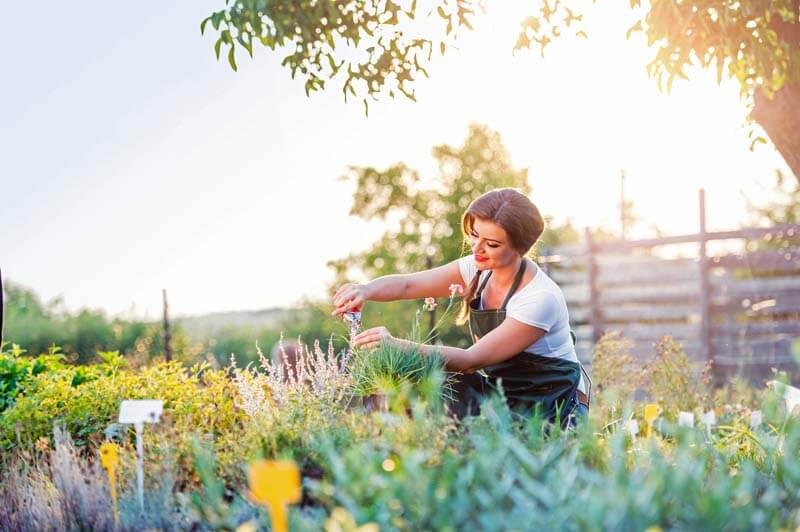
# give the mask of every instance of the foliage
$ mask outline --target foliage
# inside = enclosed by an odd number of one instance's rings
[[[349,96],[362,97],[368,111],[367,95],[373,99],[385,88],[393,98],[395,92],[414,100],[413,80],[421,75],[427,76],[426,66],[435,50],[443,55],[451,38],[430,39],[414,25],[438,23],[447,35],[462,26],[468,27],[473,8],[470,0],[443,1],[425,16],[419,14],[415,1],[405,8],[397,1],[352,0],[329,2],[301,2],[289,3],[246,0],[229,4],[223,9],[215,12],[201,22],[200,29],[203,34],[209,22],[218,35],[214,47],[218,60],[224,44],[231,69],[237,70],[235,51],[239,46],[252,57],[254,44],[287,51],[281,64],[291,70],[292,79],[299,72],[305,80],[305,94],[325,89],[326,81],[338,76],[343,79],[342,89],[345,99]]]
[[[670,337],[664,337],[655,344],[656,356],[644,366],[644,387],[652,399],[658,403],[671,417],[676,418],[678,411],[692,411],[698,407],[704,406],[709,399],[710,368],[709,364],[699,371],[690,361],[679,342]]]
[[[647,391],[661,403],[663,412],[650,437],[633,438],[619,421],[641,416],[643,404],[628,403],[622,417],[594,407],[590,419],[568,433],[538,417],[513,414],[500,394],[483,401],[480,415],[458,420],[435,408],[425,396],[410,394],[403,408],[367,414],[355,397],[360,384],[347,369],[352,361],[330,349],[303,349],[298,373],[283,371],[263,357],[259,369],[232,367],[229,373],[199,368],[184,370],[175,363],[159,363],[134,370],[120,366],[110,371],[114,358],[86,369],[97,377],[72,387],[73,367],[58,368],[35,376],[23,395],[0,419],[5,444],[11,427],[19,423],[20,437],[0,459],[0,529],[113,529],[107,482],[95,459],[99,434],[79,435],[88,425],[100,429],[121,397],[162,397],[165,401],[164,423],[146,428],[146,513],[140,514],[135,497],[134,449],[129,433],[123,433],[119,476],[121,529],[235,529],[239,526],[269,528],[269,516],[249,501],[242,470],[255,457],[292,458],[300,463],[305,488],[302,503],[289,509],[291,530],[351,530],[371,522],[382,530],[645,529],[716,530],[791,529],[800,517],[800,418],[785,409],[779,396],[736,383],[714,394],[714,403],[704,385],[691,379],[695,371],[675,341],[666,338],[657,346],[656,357],[645,365]],[[604,395],[623,397],[614,386],[631,386],[625,371],[626,343],[618,334],[603,338],[599,371],[607,376],[624,375],[620,382],[603,382]],[[720,422],[709,430],[700,425],[685,427],[676,425],[677,409],[714,408]],[[49,435],[53,420],[64,424],[77,438],[74,446],[59,427],[55,430],[52,450]],[[763,423],[751,426],[751,412],[757,408],[763,415]],[[97,413],[97,420],[86,420],[87,405]],[[390,369],[406,364],[394,354]]]
[[[39,375],[27,388],[24,396],[18,397],[14,405],[5,411],[0,419],[0,446],[7,450],[30,450],[40,438],[46,438],[55,422],[63,425],[79,447],[94,447],[103,439],[106,429],[116,421],[121,400],[161,398],[169,414],[156,429],[146,431],[146,437],[150,442],[166,436],[173,437],[177,452],[176,460],[187,466],[190,433],[208,434],[213,440],[216,449],[241,449],[249,443],[238,436],[245,415],[235,406],[235,388],[223,371],[212,371],[200,365],[188,370],[176,362],[155,364],[137,371],[123,368],[116,354],[101,364],[85,367],[66,367]],[[233,466],[235,456],[223,455],[221,462],[225,477],[241,475],[241,471]],[[131,428],[121,434],[123,441],[131,444],[134,434]],[[83,374],[87,378],[75,385],[76,376]]]
[[[429,62],[434,40],[444,43],[450,34],[471,28],[476,2],[465,0],[431,0],[418,10],[414,0],[409,9],[403,9],[400,2],[343,1],[330,3],[300,2],[291,7],[279,3],[248,1],[231,4],[202,22],[201,30],[210,21],[219,35],[215,47],[218,57],[221,44],[228,46],[231,65],[235,70],[234,49],[239,44],[252,55],[252,44],[259,42],[272,49],[283,46],[290,52],[282,62],[295,74],[298,69],[306,78],[306,92],[325,89],[325,80],[347,75],[343,89],[345,94],[374,96],[383,88],[403,87],[399,92],[413,99],[412,82]],[[751,94],[757,87],[773,93],[790,81],[800,80],[800,50],[794,41],[798,32],[800,8],[795,0],[781,0],[770,2],[719,0],[704,3],[655,0],[643,9],[639,0],[630,1],[634,22],[626,34],[642,31],[655,54],[647,69],[662,87],[670,88],[675,78],[687,78],[686,67],[697,64],[705,68],[715,67],[720,80],[725,73],[739,82],[743,93]],[[515,50],[538,48],[543,56],[548,44],[567,35],[587,38],[581,23],[587,6],[572,2],[541,2],[536,12],[522,20]],[[426,9],[439,15],[443,23],[432,25],[417,13]],[[422,27],[426,29],[425,39],[417,37]],[[441,53],[445,54],[446,44],[439,44]],[[364,82],[354,86],[354,80]]]
[[[94,362],[98,352],[118,351],[127,355],[148,359],[161,349],[161,327],[157,324],[120,320],[108,320],[103,313],[84,309],[74,314],[70,314],[63,310],[63,302],[58,298],[45,305],[34,291],[5,279],[4,284],[5,338],[23,347],[32,353],[45,353],[53,345],[59,345],[66,360],[83,364]],[[180,343],[184,338],[180,331],[175,331],[175,342]]]
[[[417,392],[420,396],[438,402],[440,392],[448,397],[448,388],[444,368],[444,361],[439,353],[423,354],[416,348],[402,348],[385,343],[373,350],[357,350],[349,367],[352,375],[354,392],[361,397],[379,394],[395,396],[401,393]]]
[[[618,331],[610,331],[605,333],[595,345],[592,357],[592,371],[593,379],[596,383],[595,388],[598,400],[605,404],[618,409],[631,399],[634,391],[638,388],[641,378],[641,368],[638,367],[630,353],[632,341],[626,338]]]
[[[16,344],[12,344],[10,351],[5,351],[6,344],[2,343],[0,347],[0,413],[12,405],[17,396],[22,394],[35,377],[41,373],[63,369],[63,357],[60,353],[60,348],[53,346],[49,348],[47,353],[35,357],[25,356],[25,350]]]
[[[483,0],[427,0],[418,9],[416,0],[406,1],[338,0],[334,2],[298,1],[292,4],[246,0],[230,3],[201,22],[201,34],[209,22],[218,33],[214,49],[218,59],[222,44],[226,44],[230,66],[236,71],[235,50],[238,45],[253,56],[253,44],[260,42],[274,51],[277,47],[287,52],[282,64],[305,78],[305,94],[326,88],[326,81],[340,79],[344,96],[361,96],[368,113],[368,99],[401,94],[414,101],[414,80],[425,74],[436,48],[443,56],[458,35],[479,22],[474,13]],[[800,3],[796,0],[714,0],[707,2],[673,0],[654,0],[642,6],[640,0],[630,0],[632,23],[625,38],[642,31],[653,56],[646,69],[662,89],[670,91],[675,78],[688,79],[687,71],[693,66],[716,70],[718,83],[726,76],[739,82],[741,95],[755,110],[747,120],[759,122],[800,180],[800,160],[797,156],[797,98],[800,93]],[[581,21],[591,6],[575,1],[544,1],[522,20],[514,51],[538,48],[543,58],[547,45],[566,36],[588,38]],[[750,128],[751,148],[767,140]]]

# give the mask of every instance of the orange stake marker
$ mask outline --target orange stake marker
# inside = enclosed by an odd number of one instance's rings
[[[288,528],[287,511],[287,505],[301,501],[300,474],[295,463],[291,461],[260,460],[250,464],[248,471],[248,480],[250,492],[254,501],[265,506],[270,511],[274,532],[287,532]]]
[[[109,478],[110,488],[110,492],[112,500],[114,517],[116,526],[119,527],[119,519],[116,484],[116,476],[115,472],[119,463],[119,457],[117,445],[111,442],[105,442],[100,447],[101,465],[106,471]]]

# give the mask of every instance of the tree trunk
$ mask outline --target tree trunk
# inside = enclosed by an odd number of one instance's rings
[[[770,138],[776,148],[781,154],[796,178],[800,181],[800,82],[795,82],[786,85],[775,93],[774,97],[770,99],[760,90],[755,96],[755,104],[751,116],[765,131]]]
[[[788,83],[774,94],[772,100],[760,90],[755,93],[754,106],[751,116],[765,131],[796,177],[800,182],[800,80],[795,80]],[[796,20],[792,23],[783,22],[779,17],[773,17],[772,26],[780,38],[794,47],[800,46],[800,21]],[[800,1],[796,1],[795,6],[796,17],[800,15]]]

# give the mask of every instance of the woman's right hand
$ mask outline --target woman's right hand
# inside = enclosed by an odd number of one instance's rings
[[[341,315],[346,312],[351,311],[359,311],[367,300],[366,289],[366,285],[353,283],[348,283],[339,288],[333,297],[333,301],[335,308],[331,315],[334,316]]]

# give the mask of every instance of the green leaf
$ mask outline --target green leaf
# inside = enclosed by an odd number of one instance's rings
[[[631,26],[626,32],[626,40],[629,40],[632,34],[633,33],[637,31],[642,31],[643,29],[641,20],[637,20],[636,23]]]
[[[749,149],[749,151],[754,151],[756,143],[757,144],[767,144],[767,140],[763,137],[761,136],[757,136],[751,143]]]
[[[231,67],[234,71],[238,71],[237,66],[235,59],[234,51],[234,47],[232,45],[231,47],[228,54],[228,60]]]
[[[220,50],[222,42],[222,38],[221,37],[217,39],[217,40],[214,47],[216,58],[218,60],[219,60],[220,54]]]
[[[211,17],[210,16],[201,21],[200,27],[201,35],[205,34],[204,33],[205,27],[207,23],[211,20]]]
[[[442,6],[438,6],[437,10],[439,15],[442,19],[447,19],[448,17],[444,10]]]

